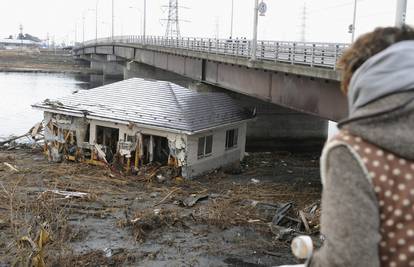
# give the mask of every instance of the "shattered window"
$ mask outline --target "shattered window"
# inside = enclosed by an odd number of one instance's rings
[[[228,149],[235,147],[237,147],[238,139],[238,129],[236,128],[237,129],[233,129],[226,131],[226,139],[225,148]]]

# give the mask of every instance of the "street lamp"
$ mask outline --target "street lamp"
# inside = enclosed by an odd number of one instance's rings
[[[397,27],[402,27],[405,23],[406,18],[407,0],[397,0],[396,18],[395,25]]]
[[[355,28],[356,21],[357,7],[357,0],[354,0],[353,18],[353,22],[349,27],[349,31],[351,34],[351,43],[355,42],[354,41],[355,33],[356,26]]]
[[[97,42],[98,36],[98,4],[99,0],[96,0],[95,16],[95,42]]]
[[[144,14],[143,29],[143,37],[145,43],[146,31],[146,0],[144,0]]]
[[[111,38],[113,42],[114,36],[114,0],[112,0],[112,25]]]
[[[231,0],[231,23],[230,34],[230,38],[233,38],[233,31],[234,15],[234,0]]]
[[[251,50],[251,61],[255,61],[256,60],[257,40],[258,16],[260,12],[260,16],[264,16],[267,10],[267,7],[263,0],[259,4],[258,0],[255,0],[254,14],[254,18],[253,23],[254,24],[253,29],[253,34]]]

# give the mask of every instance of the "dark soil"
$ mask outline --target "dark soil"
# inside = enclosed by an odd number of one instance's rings
[[[293,155],[289,153],[253,153],[246,157],[240,174],[228,174],[218,171],[192,181],[186,181],[181,178],[167,179],[161,183],[135,176],[127,177],[117,175],[104,168],[77,163],[49,164],[40,151],[24,150],[0,151],[0,266],[16,264],[21,266],[31,261],[35,250],[27,240],[39,241],[39,231],[43,228],[50,236],[42,250],[44,260],[47,266],[276,266],[282,264],[297,263],[290,251],[289,242],[276,239],[269,226],[274,210],[262,209],[250,203],[266,203],[275,204],[293,202],[292,217],[300,210],[319,200],[321,191],[317,155]],[[49,191],[54,189],[88,193],[85,198],[67,198]],[[193,199],[202,198],[188,207],[189,197]],[[17,173],[6,166],[5,162],[17,168]]]

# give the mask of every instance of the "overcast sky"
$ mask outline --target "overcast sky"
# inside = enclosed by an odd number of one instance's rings
[[[299,40],[303,18],[303,8],[306,3],[306,41],[323,42],[349,42],[348,25],[352,23],[353,9],[353,0],[265,0],[268,6],[268,11],[265,17],[259,17],[259,39],[276,40]],[[19,31],[19,24],[23,25],[24,33],[29,33],[43,39],[49,34],[50,39],[54,38],[58,41],[74,42],[76,32],[77,41],[82,41],[83,37],[82,17],[85,16],[85,40],[95,38],[95,30],[96,0],[13,0],[4,2],[1,8],[0,23],[0,38],[6,37],[11,34],[16,35]],[[229,38],[230,31],[231,0],[178,0],[183,7],[180,11],[180,19],[185,20],[180,23],[182,36],[207,37]],[[378,26],[394,25],[396,0],[358,0],[356,31],[357,35],[371,30]],[[115,0],[115,35],[133,35],[140,34],[142,30],[142,18],[143,0]],[[253,10],[254,0],[234,0],[234,37],[245,37],[250,38],[252,34]],[[164,35],[166,25],[162,19],[166,18],[167,12],[164,6],[168,4],[168,0],[147,0],[147,35]],[[98,0],[98,37],[110,36],[111,30],[111,0]],[[407,24],[414,24],[414,0],[408,0],[408,9]]]

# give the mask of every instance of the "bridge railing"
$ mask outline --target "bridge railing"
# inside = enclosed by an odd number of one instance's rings
[[[333,43],[288,42],[286,41],[258,41],[256,51],[256,60],[277,62],[316,67],[321,67],[335,69],[337,61],[349,44]],[[138,36],[131,35],[127,36],[117,36],[113,38],[101,38],[85,42],[78,48],[97,44],[118,43],[136,44],[184,50],[244,58],[248,58],[252,56],[252,41],[245,39],[221,39],[199,38],[170,38],[154,36]]]

